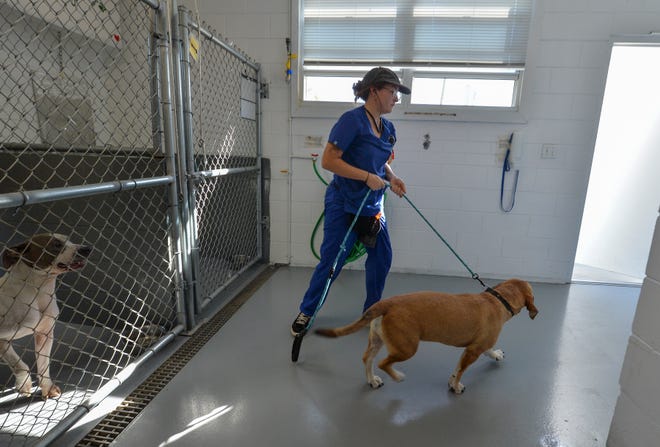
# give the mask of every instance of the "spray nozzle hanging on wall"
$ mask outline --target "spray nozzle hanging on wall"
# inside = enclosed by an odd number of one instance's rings
[[[514,184],[513,184],[511,201],[509,206],[505,207],[503,202],[505,177],[507,172],[511,171],[511,164],[509,160],[511,153],[511,151],[515,136],[515,132],[510,135],[508,142],[507,148],[503,163],[502,169],[502,173],[500,193],[500,209],[504,212],[510,212],[513,208],[515,204],[515,197],[516,193],[519,174],[519,170],[517,168],[514,172]]]
[[[291,39],[287,37],[285,41],[286,41],[286,46],[287,56],[285,76],[286,82],[289,83],[291,79],[291,76],[293,72],[291,66],[291,61],[297,57],[297,54],[293,53],[292,55],[290,45],[291,47]]]

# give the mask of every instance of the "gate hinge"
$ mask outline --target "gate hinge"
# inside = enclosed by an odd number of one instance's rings
[[[260,84],[260,96],[262,99],[266,99],[269,98],[269,84],[265,82]]]

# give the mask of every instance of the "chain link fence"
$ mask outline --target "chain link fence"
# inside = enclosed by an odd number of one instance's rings
[[[64,235],[68,241],[93,247],[83,268],[58,275],[55,298],[60,311],[52,335],[54,343],[50,353],[35,345],[33,333],[40,323],[28,322],[15,310],[22,301],[37,309],[42,285],[18,277],[19,269],[5,263],[0,270],[0,392],[0,445],[30,445],[88,411],[102,397],[117,375],[126,374],[127,366],[138,364],[156,342],[195,326],[197,313],[220,291],[262,258],[261,162],[259,146],[259,68],[243,54],[187,19],[191,15],[181,8],[182,26],[176,12],[170,27],[166,4],[144,0],[7,0],[0,3],[0,252],[18,254],[20,262],[38,270],[27,251],[16,247],[40,233]],[[50,376],[62,395],[42,400],[37,362],[49,358]],[[33,386],[29,393],[20,393],[15,374],[21,368],[10,358],[9,343],[29,368]],[[200,45],[196,58],[190,57],[191,34]],[[185,28],[190,34],[170,40]]]

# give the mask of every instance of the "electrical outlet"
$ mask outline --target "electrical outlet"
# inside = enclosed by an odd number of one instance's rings
[[[541,158],[544,159],[556,159],[557,157],[557,147],[556,145],[548,144],[543,144],[541,150]]]
[[[304,139],[304,147],[307,148],[317,148],[322,146],[323,138],[322,136],[314,136],[307,135]]]

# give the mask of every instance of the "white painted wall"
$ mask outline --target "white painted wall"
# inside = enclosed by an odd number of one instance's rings
[[[485,277],[519,276],[531,280],[569,282],[575,255],[609,59],[610,37],[615,34],[643,34],[657,29],[660,22],[660,2],[649,0],[537,0],[532,22],[521,110],[527,121],[522,125],[396,121],[399,140],[394,170],[407,181],[410,197],[473,269]],[[304,135],[327,135],[334,119],[290,118],[289,85],[284,81],[285,38],[290,36],[290,0],[190,0],[184,3],[194,8],[197,3],[203,20],[262,64],[264,77],[270,84],[270,98],[264,101],[264,156],[271,158],[271,261],[309,267],[316,263],[308,247],[311,230],[322,208],[323,187],[312,172],[311,161],[290,156],[309,156],[310,149],[304,147]],[[402,199],[390,198],[387,207],[395,253],[393,270],[440,274],[467,275],[464,269]],[[524,131],[522,150],[514,155],[515,167],[521,169],[516,208],[507,215],[498,210],[500,166],[496,156],[498,138],[514,130]],[[557,144],[558,158],[549,160],[539,158],[542,144]],[[432,145],[428,152],[422,149],[423,134],[431,133]]]
[[[660,202],[660,180],[656,174],[660,165],[660,108],[660,42],[655,46],[638,46],[618,45],[613,48],[586,201],[576,257],[578,263],[641,278],[643,277],[658,206]]]

